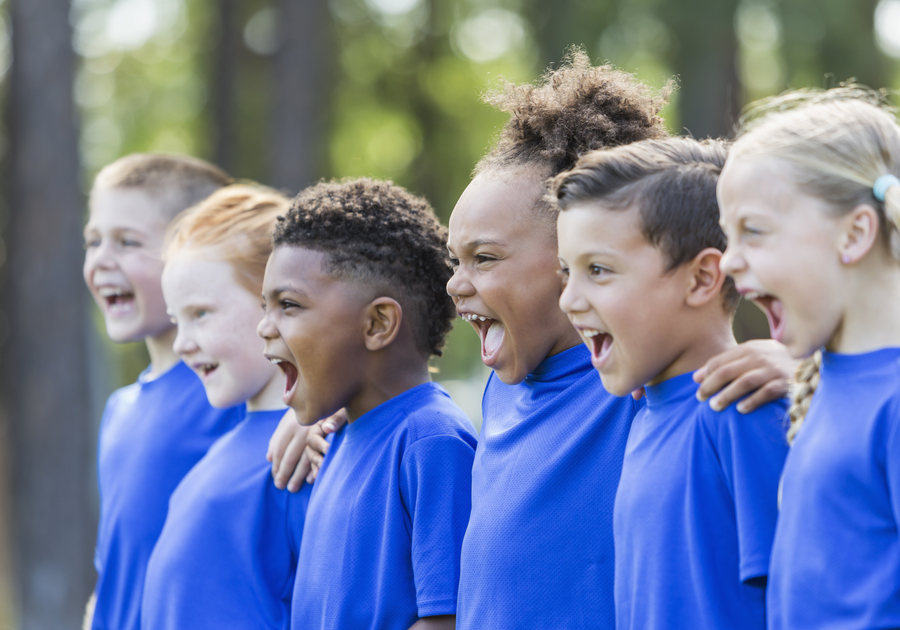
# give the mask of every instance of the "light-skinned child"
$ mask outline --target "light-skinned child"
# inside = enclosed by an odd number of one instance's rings
[[[263,343],[256,334],[263,277],[277,217],[289,209],[289,200],[277,192],[247,184],[228,185],[176,219],[169,230],[164,255],[163,292],[170,314],[178,329],[173,348],[202,381],[211,406],[222,409],[246,403],[246,415],[237,427],[220,439],[183,479],[171,496],[167,518],[147,566],[140,625],[147,630],[222,628],[289,628],[291,597],[310,486],[295,494],[274,487],[265,455],[267,443],[286,411],[281,396],[285,382],[280,370],[263,356]]]
[[[361,179],[335,183],[321,183],[300,193],[277,230],[264,281],[265,316],[257,329],[266,342],[266,356],[279,364],[287,377],[283,400],[294,409],[300,422],[308,425],[345,408],[349,423],[336,435],[318,477],[309,504],[301,546],[292,612],[291,628],[375,628],[397,630],[455,627],[460,547],[470,510],[472,461],[476,439],[470,422],[442,388],[430,381],[428,358],[439,354],[454,317],[453,303],[443,289],[449,276],[445,235],[427,202],[390,183]]]
[[[881,107],[879,95],[850,86],[831,91],[789,94],[758,106],[735,143],[719,182],[719,198],[728,245],[721,267],[734,278],[739,290],[767,311],[773,335],[784,342],[795,357],[808,357],[822,348],[819,362],[811,358],[800,375],[791,428],[792,444],[783,472],[780,512],[772,552],[767,600],[769,628],[773,630],[812,628],[900,628],[900,344],[900,155],[900,128],[894,114]]]
[[[176,330],[167,313],[160,282],[162,270],[161,250],[167,226],[176,215],[231,182],[224,173],[212,165],[189,157],[136,153],[104,167],[95,180],[89,200],[90,216],[84,231],[85,249],[84,278],[104,318],[109,337],[116,342],[145,341],[152,362],[135,383],[111,394],[101,422],[98,450],[98,476],[101,508],[95,555],[98,578],[94,594],[96,605],[86,621],[96,629],[138,630],[140,623],[140,605],[147,561],[162,529],[172,491],[213,443],[236,425],[242,414],[240,408],[216,409],[208,404],[201,382],[171,349]]]
[[[493,151],[478,164],[475,177],[453,210],[449,225],[449,247],[455,271],[447,286],[461,317],[469,321],[482,340],[482,361],[493,369],[483,397],[483,421],[473,472],[472,512],[462,550],[458,627],[467,630],[519,628],[611,628],[614,624],[612,511],[628,432],[638,406],[631,398],[617,398],[605,392],[590,360],[590,353],[558,304],[560,291],[555,212],[545,200],[546,179],[574,166],[580,154],[593,150],[667,135],[658,113],[666,100],[631,75],[607,66],[593,67],[585,54],[576,51],[568,62],[546,75],[538,85],[509,86],[490,101],[511,116]],[[703,398],[725,387],[711,402],[720,409],[741,398],[746,411],[784,393],[794,365],[780,345],[769,341],[733,347],[698,370]]]
[[[565,285],[559,304],[585,342],[607,393],[624,397],[643,385],[647,404],[635,417],[627,441],[614,508],[616,628],[620,629],[765,629],[765,585],[777,511],[777,486],[788,446],[783,432],[787,401],[770,402],[744,417],[732,406],[718,413],[697,399],[693,373],[711,358],[737,346],[732,333],[732,315],[741,297],[719,267],[726,241],[720,225],[715,186],[726,156],[724,142],[675,138],[640,142],[583,156],[572,170],[554,177],[550,193],[558,209],[559,258]]]

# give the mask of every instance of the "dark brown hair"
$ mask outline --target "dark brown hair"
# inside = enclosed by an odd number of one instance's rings
[[[337,182],[320,183],[304,190],[295,198],[288,214],[279,219],[274,238],[275,246],[294,246],[325,253],[324,272],[340,279],[357,281],[398,300],[415,332],[417,346],[424,356],[439,355],[456,314],[453,302],[445,289],[452,272],[449,266],[446,231],[439,223],[427,201],[390,182],[362,178]]]
[[[724,252],[727,244],[726,238],[719,224],[719,213],[716,195],[716,184],[725,162],[727,145],[721,140],[696,141],[690,138],[671,138],[662,140],[647,140],[622,147],[589,153],[581,158],[573,169],[556,176],[551,183],[551,201],[562,211],[578,203],[598,201],[606,208],[617,209],[637,208],[643,234],[649,243],[661,250],[667,259],[669,271],[690,261],[703,250],[712,247]],[[727,312],[733,312],[740,298],[730,278],[722,289]]]
[[[607,65],[593,66],[583,49],[572,48],[560,68],[548,70],[535,85],[506,83],[501,90],[487,95],[485,101],[511,116],[501,131],[495,146],[477,165],[476,173],[493,167],[514,166],[533,164],[542,168],[549,177],[573,167],[581,154],[597,149],[622,145],[645,139],[667,137],[668,133],[659,112],[668,100],[673,85],[671,80],[661,92],[654,90],[631,74]]]

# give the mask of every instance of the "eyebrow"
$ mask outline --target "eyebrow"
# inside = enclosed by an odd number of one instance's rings
[[[293,293],[305,297],[309,296],[307,292],[303,290],[290,285],[285,286],[277,287],[273,289],[268,293],[271,295],[279,295],[285,293]]]

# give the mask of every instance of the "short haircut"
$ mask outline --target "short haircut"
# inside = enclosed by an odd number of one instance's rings
[[[170,220],[183,210],[198,203],[217,190],[230,184],[232,180],[224,171],[209,163],[193,157],[178,155],[145,153],[129,155],[119,159],[103,168],[95,179],[91,194],[103,189],[129,189],[142,191],[156,201],[164,219]]]
[[[671,138],[660,140],[648,140],[621,147],[589,153],[581,158],[572,170],[558,175],[551,183],[551,200],[562,212],[574,205],[586,202],[598,202],[611,209],[637,208],[643,236],[666,257],[670,271],[690,261],[703,250],[710,247],[724,251],[728,242],[719,223],[719,212],[716,194],[716,184],[726,159],[727,145],[721,140],[696,141],[690,138]],[[728,312],[733,312],[741,298],[730,277],[723,287],[724,304]]]
[[[274,238],[274,246],[293,246],[325,253],[323,273],[344,280],[358,281],[398,300],[413,328],[417,347],[424,356],[439,355],[456,314],[453,302],[445,288],[452,273],[448,261],[446,230],[440,225],[427,201],[390,182],[361,178],[336,182],[323,182],[301,191],[286,216],[279,219]]]
[[[530,165],[540,166],[550,177],[573,167],[580,155],[592,150],[622,145],[646,139],[668,137],[668,133],[659,112],[666,103],[673,88],[672,81],[658,92],[629,73],[608,65],[593,66],[587,54],[581,48],[572,48],[561,66],[547,71],[536,85],[507,83],[502,89],[485,97],[486,102],[509,114],[510,118],[501,131],[495,146],[477,165],[476,173],[494,167]]]
[[[166,262],[184,249],[207,251],[217,258],[232,264],[237,280],[255,296],[261,293],[266,264],[272,250],[272,239],[278,217],[286,213],[290,206],[289,199],[277,191],[250,184],[235,184],[219,189],[197,205],[180,214],[168,228],[162,259]]]

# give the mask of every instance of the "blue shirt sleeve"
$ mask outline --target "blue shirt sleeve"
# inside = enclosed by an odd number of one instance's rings
[[[767,575],[770,555],[777,515],[777,489],[788,447],[782,428],[787,406],[782,402],[768,404],[749,414],[739,414],[733,407],[724,411],[716,424],[717,448],[725,480],[734,501],[740,560],[740,578],[743,582]]]
[[[411,555],[419,617],[455,614],[459,578],[461,546],[468,522],[471,506],[471,473],[474,456],[474,448],[461,438],[453,436],[433,436],[416,441],[407,449],[401,462],[400,492],[410,518]]]

